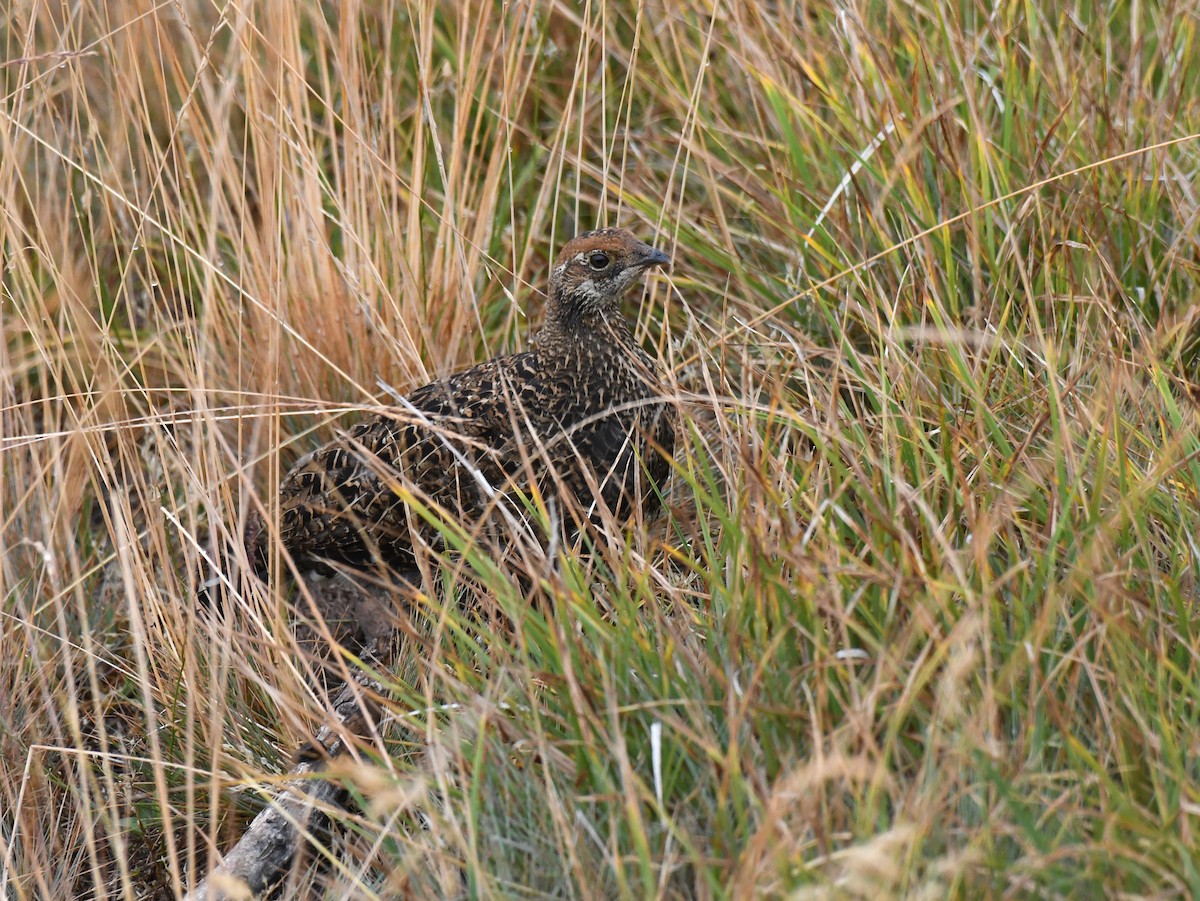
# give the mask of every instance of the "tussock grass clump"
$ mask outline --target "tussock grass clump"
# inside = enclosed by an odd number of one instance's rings
[[[1200,561],[1200,200],[1200,12],[1194,3],[1112,3],[1097,11],[1056,4],[656,4],[154,4],[85,0],[68,6],[17,1],[0,27],[0,604],[0,893],[16,898],[173,897],[197,881],[243,829],[325,711],[324,691],[294,625],[311,609],[285,585],[255,586],[217,617],[194,603],[210,549],[227,545],[299,454],[399,391],[521,344],[539,315],[548,257],[572,233],[602,224],[628,225],[671,251],[676,265],[636,306],[639,338],[671,368],[685,429],[663,517],[616,530],[587,555],[560,547],[551,565],[470,550],[427,570],[426,592],[406,612],[404,650],[384,677],[394,711],[383,744],[337,766],[357,800],[293,878],[321,897],[1076,897],[1200,895],[1196,842],[1200,677],[1196,574]]]

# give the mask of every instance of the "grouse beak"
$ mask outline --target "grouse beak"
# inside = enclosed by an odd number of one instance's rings
[[[636,264],[637,268],[644,269],[656,266],[669,266],[671,262],[670,257],[663,252],[649,245],[643,244],[640,249],[643,255],[642,259]]]

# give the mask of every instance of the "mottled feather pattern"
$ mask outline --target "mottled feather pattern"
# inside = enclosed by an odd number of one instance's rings
[[[638,504],[654,507],[657,487],[667,476],[675,436],[657,364],[637,345],[619,309],[620,298],[648,267],[666,263],[668,258],[623,230],[608,229],[579,236],[564,247],[552,272],[546,323],[527,352],[496,358],[420,388],[408,395],[403,408],[370,417],[296,464],[280,487],[280,534],[285,547],[301,569],[326,569],[330,564],[412,566],[414,540],[440,550],[439,536],[399,498],[398,487],[474,527],[495,519],[496,496],[536,490],[546,499],[567,496],[586,511],[600,503],[619,518],[627,518]]]

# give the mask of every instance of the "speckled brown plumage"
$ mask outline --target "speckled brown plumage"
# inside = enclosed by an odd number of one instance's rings
[[[564,246],[552,270],[546,321],[527,352],[496,358],[413,391],[392,413],[371,417],[297,463],[280,487],[280,537],[299,569],[325,569],[331,564],[411,566],[415,539],[439,550],[439,535],[401,500],[404,490],[472,527],[487,519],[495,526],[497,497],[539,493],[546,499],[568,497],[595,516],[600,504],[623,519],[639,504],[655,505],[656,488],[667,475],[674,436],[656,363],[638,347],[618,306],[622,296],[648,268],[670,262],[666,256],[623,230],[606,229],[577,236]],[[251,549],[262,560],[261,547]]]

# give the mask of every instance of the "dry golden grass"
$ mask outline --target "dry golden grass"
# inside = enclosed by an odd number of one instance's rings
[[[688,427],[664,520],[636,524],[591,558],[563,555],[529,604],[503,569],[478,552],[434,575],[389,688],[397,709],[386,751],[343,772],[361,801],[291,890],[319,897],[1197,897],[1200,497],[1200,8],[1194,0],[1106,4],[854,3],[247,3],[13,2],[0,22],[0,766],[0,898],[176,897],[236,838],[325,708],[291,624],[306,608],[281,585],[252,592],[221,620],[195,608],[205,549],[229,540],[298,454],[397,391],[522,344],[539,317],[548,255],[575,231],[606,223],[631,226],[674,254],[675,267],[636,307],[639,336],[674,372]],[[442,601],[483,584],[500,618]]]

